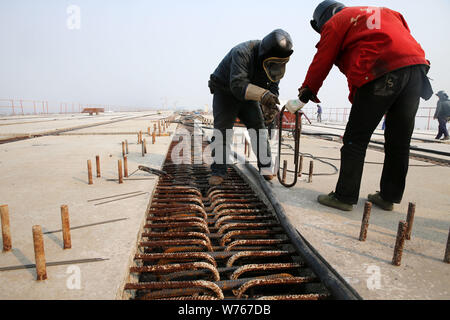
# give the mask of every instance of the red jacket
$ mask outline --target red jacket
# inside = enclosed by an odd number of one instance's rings
[[[335,15],[323,26],[320,41],[316,46],[318,50],[310,67],[303,85],[309,87],[316,96],[334,63],[347,76],[350,93],[349,99],[351,103],[357,89],[367,83],[387,73],[403,67],[422,64],[429,65],[424,52],[419,43],[414,39],[406,22],[401,14],[387,8],[363,7],[347,7]]]

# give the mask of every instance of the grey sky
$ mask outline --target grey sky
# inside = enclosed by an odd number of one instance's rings
[[[69,102],[153,107],[160,106],[167,100],[169,106],[197,106],[203,109],[206,104],[211,105],[211,96],[207,87],[209,76],[232,46],[247,40],[260,39],[276,28],[283,28],[292,35],[295,52],[288,66],[287,73],[281,84],[281,99],[295,98],[314,54],[319,35],[314,32],[309,24],[314,8],[321,0],[307,1],[229,0],[225,1],[187,0],[146,1],[142,0],[0,0],[0,99],[16,98],[46,100],[52,105],[61,102]],[[362,5],[385,6],[398,11],[404,15],[416,39],[420,42],[432,64],[430,75],[435,90],[450,89],[448,73],[450,69],[450,44],[446,35],[450,30],[448,15],[450,11],[450,0],[413,1],[409,0],[363,1],[343,1],[347,6]],[[350,107],[346,79],[334,68],[319,94],[325,107]],[[69,5],[79,6],[81,10],[81,29],[71,30],[67,26],[68,14],[66,10]],[[422,102],[422,106],[434,106],[436,98],[428,102]]]

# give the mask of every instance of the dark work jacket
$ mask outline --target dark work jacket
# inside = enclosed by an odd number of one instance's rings
[[[259,56],[259,50],[260,40],[255,40],[242,43],[233,48],[225,57],[211,76],[209,84],[212,94],[216,91],[220,91],[231,94],[237,99],[241,101],[245,101],[245,94],[247,87],[250,83],[259,87],[270,90],[274,94],[279,96],[279,82],[275,83],[269,80],[263,68],[262,62]]]
[[[436,112],[434,117],[437,118],[449,118],[450,116],[450,100],[446,99],[440,99],[438,102]]]

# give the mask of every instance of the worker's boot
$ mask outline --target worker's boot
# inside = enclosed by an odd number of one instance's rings
[[[377,194],[371,194],[368,196],[368,200],[377,206],[386,211],[393,211],[394,207],[394,204],[391,202],[386,201],[381,197],[380,192],[375,193]]]
[[[263,178],[267,181],[272,181],[273,180],[275,176],[273,175],[264,175]]]
[[[212,176],[209,180],[209,184],[212,186],[217,186],[221,185],[224,181],[224,178],[220,176]]]
[[[449,141],[450,140],[450,136],[447,136],[445,137],[440,141]]]
[[[323,205],[344,211],[353,211],[353,205],[346,203],[343,202],[337,199],[335,193],[333,192],[328,195],[320,195],[318,198],[318,202]]]

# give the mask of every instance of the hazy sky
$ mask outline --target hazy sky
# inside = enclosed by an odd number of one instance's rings
[[[311,28],[309,22],[316,6],[321,0],[306,1],[233,0],[222,1],[206,0],[72,0],[0,0],[0,99],[16,98],[46,100],[52,105],[61,102],[79,102],[83,103],[154,107],[163,105],[167,101],[168,106],[197,106],[203,109],[206,104],[211,105],[212,98],[207,87],[209,76],[232,47],[244,41],[262,38],[276,28],[282,28],[289,32],[293,38],[295,52],[288,66],[286,77],[281,81],[281,99],[296,98],[298,88],[303,81],[308,67],[312,60],[319,37]],[[401,12],[408,22],[413,34],[423,47],[432,63],[431,75],[435,91],[443,89],[450,91],[450,42],[447,34],[450,30],[448,15],[450,11],[450,0],[413,1],[409,0],[365,1],[343,1],[347,6],[362,5],[385,6]],[[326,107],[349,107],[347,82],[338,69],[334,68],[319,95]],[[66,12],[70,4],[80,7],[80,28],[70,29],[67,22],[71,15]],[[422,106],[435,106],[436,98],[428,102],[422,102]]]

